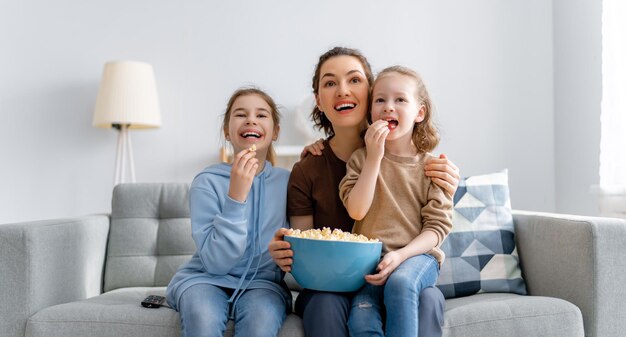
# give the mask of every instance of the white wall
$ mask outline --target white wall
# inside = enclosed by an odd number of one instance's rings
[[[600,118],[602,91],[602,38],[601,33],[602,1],[594,0],[554,0],[554,75],[555,89],[554,93],[555,107],[556,208],[558,212],[596,215],[598,211],[597,198],[590,192],[590,186],[599,184],[600,128]]]
[[[163,126],[157,130],[132,132],[138,182],[189,182],[197,171],[218,159],[219,119],[229,94],[242,84],[257,83],[285,107],[281,144],[298,144],[292,111],[310,91],[310,80],[318,55],[337,44],[360,48],[377,70],[395,63],[403,63],[421,72],[430,88],[444,136],[439,151],[447,153],[462,170],[463,175],[479,174],[509,168],[513,208],[550,211],[557,209],[555,170],[555,137],[553,85],[553,25],[552,2],[543,0],[403,1],[381,3],[377,1],[233,1],[216,3],[205,1],[30,1],[1,1],[0,7],[0,126],[0,223],[78,215],[110,211],[116,131],[91,127],[92,112],[103,65],[108,60],[127,59],[149,62],[154,66],[161,103]],[[582,201],[572,197],[572,204]]]

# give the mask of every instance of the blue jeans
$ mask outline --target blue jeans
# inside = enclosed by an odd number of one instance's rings
[[[410,336],[434,336],[441,335],[441,324],[443,313],[443,296],[438,297],[439,291],[433,287],[439,275],[438,263],[435,258],[427,254],[423,254],[406,259],[389,277],[384,286],[375,286],[367,284],[355,295],[352,301],[352,307],[348,321],[348,326],[351,336],[385,336],[389,337]],[[435,294],[435,301],[439,300],[440,306],[430,304],[428,309],[420,306],[420,293],[425,289],[430,294]],[[427,324],[436,331],[425,332],[420,329],[419,321],[425,317],[436,317],[434,325],[431,318]],[[419,314],[424,309],[435,312]],[[385,318],[385,333],[383,333],[383,320]]]
[[[229,316],[230,306],[228,300],[233,291],[208,284],[196,284],[184,291],[179,302],[179,311],[181,319],[182,337],[209,336],[222,337],[224,333]],[[247,289],[239,298],[233,312],[235,327],[235,336],[276,336],[286,316],[286,305],[280,295],[271,290],[265,289]]]

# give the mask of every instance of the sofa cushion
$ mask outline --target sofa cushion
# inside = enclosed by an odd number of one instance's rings
[[[461,180],[454,197],[453,229],[441,246],[446,255],[438,281],[438,286],[446,298],[450,298],[488,292],[508,292],[526,295],[526,289],[521,273],[514,235],[514,228],[509,195],[507,170],[497,173],[468,177]]]
[[[472,337],[535,336],[539,337],[584,336],[583,320],[580,310],[571,303],[557,298],[534,296],[524,296],[507,293],[491,293],[487,294],[478,294],[465,297],[446,300],[445,311],[445,319],[443,327],[443,337]]]
[[[122,288],[85,300],[53,306],[42,310],[31,317],[27,322],[26,335],[36,337],[40,336],[57,337],[75,336],[108,337],[128,336],[165,337],[176,337],[180,335],[180,322],[178,313],[166,307],[155,309],[148,309],[141,306],[140,301],[150,294],[164,295],[166,287],[137,287],[135,288]],[[280,331],[278,337],[304,337],[300,318],[292,314],[287,317]],[[233,336],[234,326],[231,320],[228,325],[224,337]]]
[[[116,186],[113,192],[111,221],[105,269],[104,292],[123,287],[139,287],[166,286],[180,265],[189,260],[196,249],[191,234],[191,228],[189,216],[188,195],[189,185],[181,183],[159,184],[121,184]]]
[[[29,318],[26,329],[28,336],[119,336],[147,336],[155,337],[178,336],[180,328],[178,312],[168,308],[148,309],[141,306],[139,302],[149,294],[164,294],[166,288],[127,288],[119,289],[88,299],[49,307],[40,311]]]

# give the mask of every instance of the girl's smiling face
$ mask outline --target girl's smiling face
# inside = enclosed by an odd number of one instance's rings
[[[425,112],[425,108],[417,98],[417,87],[415,81],[411,77],[392,72],[384,75],[376,80],[372,93],[372,105],[371,110],[372,122],[380,119],[388,121],[390,132],[387,137],[387,141],[392,141],[402,139],[410,142],[415,123],[421,122],[424,118]]]
[[[267,102],[259,96],[254,94],[239,96],[233,103],[230,113],[230,118],[228,122],[228,129],[225,135],[226,139],[231,142],[236,154],[245,148],[250,148],[254,145],[258,154],[265,156],[272,141],[277,139],[279,128],[274,122],[272,116],[271,108]]]
[[[342,55],[330,58],[322,64],[320,71],[319,91],[316,97],[316,103],[318,107],[332,123],[334,129],[345,127],[356,127],[360,126],[366,116],[368,108],[368,100],[369,84],[367,80],[363,66],[358,58],[351,56]]]

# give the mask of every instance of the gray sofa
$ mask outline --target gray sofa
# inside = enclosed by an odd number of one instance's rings
[[[179,336],[179,315],[169,308],[147,309],[140,306],[140,300],[149,294],[163,294],[169,280],[179,265],[188,259],[194,250],[190,232],[186,184],[124,184],[113,189],[112,215],[92,215],[78,218],[0,225],[0,336]],[[498,336],[623,336],[626,332],[626,221],[617,219],[584,217],[514,211],[514,219],[519,253],[529,296],[509,294],[482,294],[446,300],[444,336]],[[292,314],[287,318],[279,336],[303,336],[300,318]],[[226,335],[233,335],[231,323]],[[292,283],[295,296],[298,287]]]

